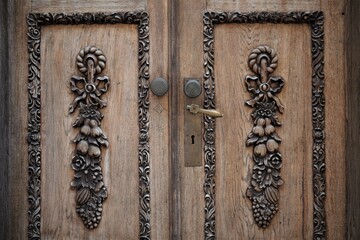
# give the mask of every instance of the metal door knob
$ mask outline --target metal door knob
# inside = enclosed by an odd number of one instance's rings
[[[168,91],[169,87],[168,82],[164,79],[160,77],[158,77],[151,82],[150,87],[150,88],[154,95],[158,96],[162,96],[166,94]]]
[[[199,81],[200,80],[194,79],[190,79],[189,81],[188,79],[184,85],[184,91],[187,97],[191,98],[195,98],[199,96],[201,93],[201,85]]]

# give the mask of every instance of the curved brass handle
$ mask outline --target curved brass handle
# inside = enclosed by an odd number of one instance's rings
[[[199,107],[199,106],[195,104],[190,104],[192,105],[187,105],[187,107],[186,107],[190,112],[194,114],[199,113],[205,114],[211,117],[216,118],[223,117],[223,114],[218,111],[214,109],[203,109]]]

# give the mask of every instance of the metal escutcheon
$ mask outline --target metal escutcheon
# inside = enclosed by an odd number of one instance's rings
[[[164,79],[160,77],[158,77],[151,82],[150,87],[151,90],[154,95],[158,96],[162,96],[166,94],[168,92],[169,86],[168,82]]]

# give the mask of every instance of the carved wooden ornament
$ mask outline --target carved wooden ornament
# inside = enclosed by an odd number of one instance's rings
[[[273,49],[268,46],[259,46],[251,51],[249,58],[249,66],[255,74],[254,76],[246,76],[245,82],[248,90],[253,97],[245,103],[254,109],[251,115],[254,122],[254,126],[247,139],[246,146],[254,146],[253,155],[254,164],[251,183],[247,191],[247,195],[252,202],[253,213],[255,221],[259,227],[267,227],[274,216],[278,209],[279,192],[278,187],[283,184],[280,174],[282,159],[279,149],[281,138],[276,134],[275,127],[282,125],[277,116],[278,111],[282,113],[284,108],[279,99],[276,95],[279,93],[284,85],[284,80],[280,77],[268,76],[276,69],[278,59],[277,55]]]
[[[79,107],[79,114],[73,126],[81,130],[74,140],[76,147],[76,152],[72,159],[72,167],[75,172],[74,178],[70,185],[76,190],[76,210],[87,228],[92,229],[97,227],[102,217],[102,203],[107,197],[107,190],[103,181],[102,170],[100,164],[102,157],[101,146],[108,147],[109,143],[101,128],[101,121],[103,116],[99,110],[106,106],[106,101],[100,97],[107,92],[110,82],[108,76],[98,76],[105,67],[106,59],[102,51],[95,47],[87,46],[79,52],[76,58],[78,69],[84,76],[72,76],[70,82],[71,90],[77,95],[70,107],[69,113],[73,113]]]
[[[28,239],[41,239],[41,143],[41,97],[40,60],[41,27],[48,25],[104,24],[136,24],[138,31],[138,115],[139,137],[138,153],[139,197],[139,225],[140,239],[150,239],[150,185],[149,181],[150,167],[149,156],[150,152],[149,145],[149,119],[148,115],[149,103],[149,49],[150,45],[149,38],[149,15],[145,12],[128,12],[100,13],[29,13],[27,17],[28,31],[28,41],[29,63],[28,86],[29,99],[28,104],[29,113],[28,132],[28,159],[29,165],[28,170],[29,176],[28,193],[29,211]],[[105,66],[106,59],[99,49],[91,47],[85,47],[78,55],[76,60],[79,70],[83,75],[73,77],[70,82],[72,91],[77,94],[70,108],[70,113],[79,108],[79,115],[73,126],[81,130],[75,141],[77,150],[72,160],[75,176],[72,185],[77,190],[76,199],[78,212],[87,227],[94,228],[101,218],[101,204],[106,199],[107,193],[106,188],[103,183],[100,165],[101,146],[108,146],[107,140],[100,126],[102,116],[99,110],[107,105],[101,97],[106,93],[109,82],[108,78],[104,76],[98,76]],[[95,214],[95,219],[89,220]]]
[[[312,158],[313,180],[313,192],[314,196],[313,207],[313,239],[326,239],[325,196],[325,189],[325,99],[324,92],[325,80],[323,68],[324,62],[324,14],[320,11],[312,12],[250,12],[246,13],[234,12],[205,12],[203,19],[204,26],[203,30],[204,36],[204,42],[203,46],[204,52],[204,108],[211,109],[216,109],[215,78],[215,55],[214,42],[216,38],[214,29],[216,25],[223,24],[307,24],[311,32],[311,36],[312,70],[312,82],[311,86],[312,92],[312,111],[313,153]],[[216,168],[215,129],[215,119],[204,115],[204,136],[205,144],[204,148],[205,176],[204,186],[205,202],[205,239],[212,240],[216,238],[215,227],[216,223],[215,219],[216,207],[215,200],[216,196],[215,181]],[[254,153],[272,156],[273,160],[271,171],[275,170],[280,174],[281,156],[278,150],[280,138],[270,134],[271,141],[270,152],[265,142],[261,143],[252,142],[250,135],[247,141],[249,145],[254,145]],[[274,103],[272,112],[282,111],[283,107],[276,96],[281,89],[283,81],[272,77],[277,86],[268,89],[267,84],[263,85],[268,99],[268,109]],[[276,176],[273,188],[269,189],[263,186],[262,190],[256,187],[259,183],[254,180],[248,191],[250,198],[254,198],[257,192],[251,189],[263,191],[271,200],[273,204],[277,204],[278,198],[276,193],[277,189],[282,183],[280,176]],[[257,90],[250,85],[253,98],[246,103],[254,106],[256,111],[256,102],[262,102],[266,95],[256,94]],[[273,120],[263,125],[263,121],[254,121],[254,129],[258,124],[264,128],[264,137],[266,126],[273,125],[275,134],[275,127],[279,125],[273,115]],[[254,70],[251,62],[250,67],[256,75],[261,76],[258,71],[261,64]],[[269,60],[266,70],[271,74],[271,60]],[[263,226],[265,222],[260,222],[260,215],[257,224]],[[260,47],[253,50],[260,51],[267,49]],[[261,160],[254,154],[254,162]],[[263,146],[255,148],[261,144],[265,144],[265,150]],[[271,59],[275,59],[270,50]],[[259,127],[255,132],[262,132]],[[272,131],[272,127],[268,127],[268,131]],[[249,78],[248,83],[253,84]],[[262,83],[266,83],[264,78]]]

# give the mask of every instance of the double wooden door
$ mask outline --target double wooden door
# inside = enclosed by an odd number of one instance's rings
[[[30,226],[9,234],[14,238],[73,239],[326,239],[341,239],[345,236],[344,217],[344,146],[339,139],[344,139],[344,132],[338,126],[344,126],[343,64],[344,59],[336,44],[342,45],[343,34],[342,1],[323,3],[319,1],[164,1],[32,1],[16,11],[18,16],[28,12],[26,27],[21,21],[20,26],[28,34],[14,32],[16,43],[23,47],[11,51],[28,56],[19,68],[23,85],[28,72],[28,92],[21,88],[20,98],[29,113],[28,122],[28,148],[19,148],[28,158],[28,162],[16,163],[23,168],[24,180],[12,185],[22,193],[18,203],[24,203],[13,212],[15,226]],[[153,93],[150,85],[158,77],[164,78],[170,87],[162,97]],[[224,116],[216,119],[211,114],[191,113],[187,106],[192,104],[207,110],[216,110]],[[190,79],[199,85],[202,93],[194,97],[184,89]],[[20,6],[20,1],[14,3],[15,8]]]

